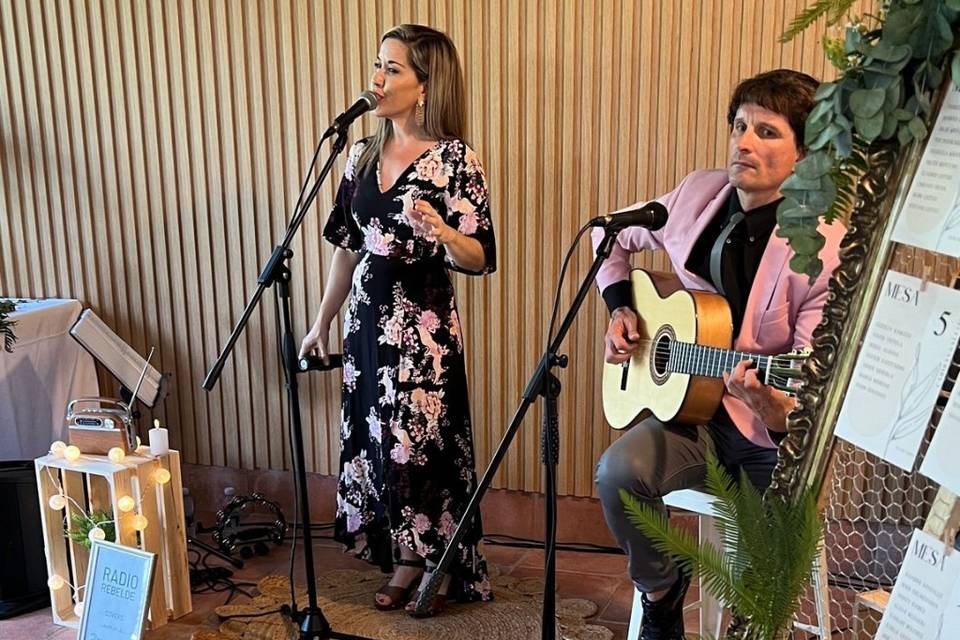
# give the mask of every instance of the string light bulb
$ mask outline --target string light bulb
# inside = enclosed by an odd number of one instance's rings
[[[91,542],[99,541],[103,541],[105,539],[106,535],[103,529],[97,526],[90,529],[88,533],[88,537]]]
[[[58,457],[63,457],[65,448],[66,449],[67,445],[63,441],[57,440],[52,443],[50,447],[50,451],[53,456]]]
[[[120,497],[117,504],[119,510],[126,513],[132,511],[135,506],[135,502],[134,498],[128,495],[123,495],[125,496]]]
[[[148,526],[149,522],[147,518],[141,514],[136,514],[132,519],[132,525],[135,530],[139,531],[143,531]]]
[[[59,511],[65,508],[66,504],[66,499],[60,492],[51,496],[48,501],[48,504],[50,508],[56,511]]]
[[[162,485],[168,483],[171,479],[171,475],[170,471],[164,468],[158,468],[154,473],[154,478],[156,482]]]
[[[67,461],[74,462],[80,458],[81,454],[80,448],[74,445],[68,445],[63,451],[63,456]]]
[[[118,447],[112,447],[108,452],[108,457],[110,461],[119,464],[123,462],[126,456],[125,452],[122,448]]]
[[[60,589],[64,587],[66,583],[64,579],[58,574],[52,574],[48,579],[47,584],[49,588],[55,591]]]
[[[74,614],[78,617],[82,617],[83,612],[84,608],[84,603],[82,602],[77,602],[74,607],[73,610],[74,610]]]

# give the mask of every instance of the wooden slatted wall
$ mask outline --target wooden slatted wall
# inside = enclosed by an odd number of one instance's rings
[[[500,271],[484,280],[458,277],[458,289],[465,320],[478,465],[483,468],[502,434],[541,349],[563,253],[586,218],[663,192],[693,168],[724,165],[726,132],[724,118],[727,95],[739,78],[785,65],[823,76],[827,71],[816,28],[786,46],[775,42],[786,23],[804,6],[804,0],[556,0],[341,0],[337,1],[145,0],[0,0],[0,295],[77,297],[87,303],[141,354],[156,344],[160,369],[174,373],[175,390],[157,411],[187,462],[246,468],[286,469],[290,462],[272,295],[265,296],[212,394],[198,386],[253,289],[257,273],[281,235],[320,131],[365,87],[381,33],[396,23],[421,21],[447,31],[459,47],[468,80],[471,140],[487,168],[500,253]],[[569,336],[570,369],[563,373],[561,493],[591,495],[593,464],[614,435],[602,422],[598,378],[604,312],[592,295]],[[319,302],[332,250],[319,235],[336,184],[328,183],[294,245],[293,300],[298,333],[305,331]],[[308,469],[324,474],[336,471],[339,381],[328,373],[303,380]],[[496,486],[535,491],[539,486],[539,410],[530,413],[497,478]],[[585,242],[576,253],[560,305],[563,310],[592,257]],[[355,138],[372,130],[372,115],[353,129]],[[638,263],[663,269],[662,258],[647,255]]]

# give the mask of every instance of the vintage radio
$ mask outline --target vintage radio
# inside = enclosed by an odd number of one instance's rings
[[[82,452],[92,454],[107,454],[111,448],[118,447],[129,453],[137,449],[136,436],[130,407],[121,401],[110,398],[99,397],[97,398],[82,398],[71,401],[68,406],[66,420],[69,432],[70,443],[79,447]]]
[[[129,404],[119,400],[103,397],[74,399],[68,405],[66,418],[70,443],[79,447],[82,452],[92,454],[107,454],[111,448],[118,447],[129,453],[136,450],[137,446],[133,412],[132,408],[149,367],[149,362],[155,352],[151,349],[130,400]],[[96,405],[97,406],[80,408],[79,405]]]

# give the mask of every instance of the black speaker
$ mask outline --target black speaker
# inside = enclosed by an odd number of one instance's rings
[[[0,571],[0,619],[5,619],[48,606],[49,596],[40,511],[34,466],[33,461],[0,461],[0,512],[3,516],[3,523],[0,527]]]

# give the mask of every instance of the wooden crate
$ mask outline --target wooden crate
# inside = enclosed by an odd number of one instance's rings
[[[80,508],[87,512],[102,511],[113,514],[117,532],[117,543],[154,553],[157,557],[149,614],[149,628],[155,629],[190,612],[192,608],[186,546],[186,537],[179,456],[177,450],[156,458],[130,455],[121,464],[113,463],[106,456],[84,455],[75,462],[49,455],[35,460],[48,573],[60,575],[78,588],[85,584],[90,550],[66,537],[63,524],[72,527],[72,515]],[[67,586],[50,592],[54,623],[77,628],[80,620],[74,612],[73,591]],[[68,501],[63,511],[54,511],[48,503],[50,497],[62,490]],[[132,511],[123,514],[117,506],[122,496],[131,496],[137,504]],[[133,528],[133,516],[139,513],[148,518],[148,526],[140,533]],[[172,478],[162,486],[152,476],[160,468],[168,469]]]

